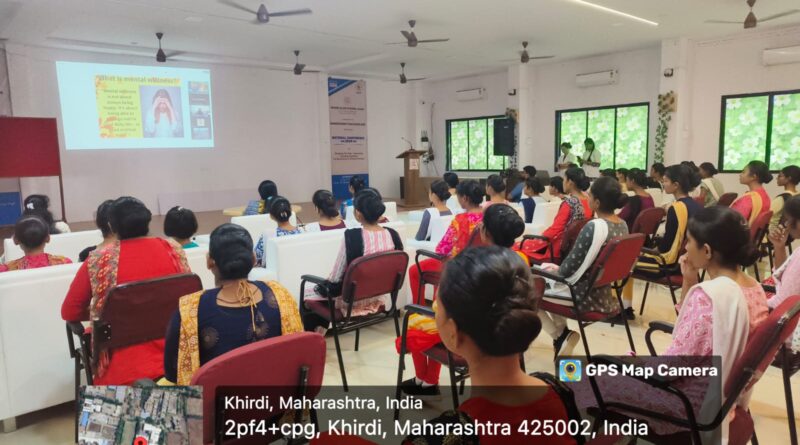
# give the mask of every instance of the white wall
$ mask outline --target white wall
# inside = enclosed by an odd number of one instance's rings
[[[786,47],[800,44],[800,27],[749,34],[733,38],[692,42],[690,66],[691,74],[691,113],[688,131],[688,157],[697,163],[707,161],[718,164],[721,111],[721,97],[725,95],[776,91],[800,88],[800,64],[793,64],[764,67],[761,62],[761,54],[764,49]],[[720,178],[728,191],[743,192],[736,174],[721,174]],[[771,195],[778,194],[774,181],[767,187]]]
[[[446,161],[446,121],[452,119],[499,115],[505,114],[507,103],[508,74],[505,70],[500,72],[436,82],[425,83],[422,88],[422,100],[426,103],[418,108],[426,117],[423,121],[429,135],[431,134],[429,120],[430,107],[433,103],[433,136],[431,140],[434,150],[436,167],[440,175],[445,171]],[[472,101],[460,102],[455,99],[456,91],[477,88],[485,88],[483,99]],[[423,170],[422,175],[434,175],[434,168],[429,168],[427,172]],[[415,147],[419,142],[419,134],[416,134],[414,139]]]
[[[54,61],[61,60],[99,63],[154,64],[149,58],[22,46],[8,44],[8,62],[14,115],[59,118],[61,155],[68,222],[90,220],[97,205],[105,199],[122,195],[133,195],[143,200],[153,211],[158,211],[158,193],[252,190],[255,198],[258,182],[269,177],[279,183],[279,192],[292,201],[307,202],[317,188],[330,188],[330,152],[325,74],[296,76],[291,73],[254,67],[204,65],[211,70],[215,123],[215,148],[195,150],[134,150],[66,151],[63,147],[57,82]],[[392,159],[400,149],[400,135],[406,136],[406,94],[393,82],[367,81],[368,133],[370,172],[374,184],[388,197],[399,196],[398,176],[402,175],[402,163]],[[200,67],[198,64],[174,63],[175,66]]]
[[[618,53],[538,66],[533,71],[532,79],[533,105],[533,146],[523,146],[520,157],[521,164],[531,163],[540,168],[546,167],[552,169],[555,160],[556,132],[555,112],[558,110],[616,105],[641,102],[650,102],[650,140],[649,145],[651,152],[647,160],[652,164],[652,150],[657,119],[657,97],[659,92],[660,62],[660,47]],[[614,85],[580,88],[575,85],[575,76],[579,74],[604,71],[616,68],[619,72],[619,83]]]

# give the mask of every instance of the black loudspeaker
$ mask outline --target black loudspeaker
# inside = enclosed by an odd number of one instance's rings
[[[515,144],[515,123],[513,119],[494,119],[494,155],[499,156],[511,156],[514,154]]]

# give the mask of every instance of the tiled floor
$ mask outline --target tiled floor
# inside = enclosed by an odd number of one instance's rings
[[[361,337],[361,343],[359,352],[353,351],[353,334],[344,335],[342,343],[349,382],[353,385],[394,385],[398,362],[394,347],[394,331],[391,321],[363,330]],[[750,405],[761,444],[789,444],[787,421],[781,376],[780,371],[771,367],[757,384]],[[37,444],[72,444],[73,412],[68,403],[43,412],[19,418],[17,431],[0,435],[0,445]],[[675,315],[670,306],[670,298],[665,289],[651,289],[645,315],[635,321],[632,327],[637,351],[643,353],[647,350],[644,339],[647,323],[654,320],[674,321]],[[612,327],[606,323],[587,328],[593,353],[625,354],[629,348],[622,326]],[[527,371],[553,371],[551,339],[543,333],[525,354]],[[328,352],[324,380],[324,384],[337,385],[341,383],[333,339],[328,337]],[[669,342],[668,336],[656,337],[656,347],[662,350]],[[795,381],[794,399],[800,398],[800,392]],[[448,385],[445,372],[442,384]],[[638,288],[636,294],[640,297],[642,289]],[[411,361],[407,358],[407,364],[411,370]],[[635,301],[635,307],[639,307],[639,301]],[[406,375],[412,376],[410,369]]]

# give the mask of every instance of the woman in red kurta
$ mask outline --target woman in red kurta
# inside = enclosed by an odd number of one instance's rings
[[[110,215],[111,228],[118,236],[119,241],[104,248],[92,252],[79,270],[62,305],[62,318],[67,321],[94,321],[99,317],[109,292],[119,284],[165,276],[189,271],[182,248],[164,239],[147,237],[151,213],[140,200],[129,197],[121,197],[114,202]],[[95,385],[127,385],[141,378],[157,378],[163,375],[164,339],[159,339],[110,351],[101,351],[96,360],[93,371]]]
[[[763,185],[769,183],[773,178],[767,165],[761,161],[750,161],[740,174],[739,180],[741,184],[748,186],[749,190],[739,198],[732,203],[731,208],[742,214],[749,225],[752,225],[756,218],[761,214],[770,211],[771,204],[771,200]]]
[[[466,180],[459,183],[457,187],[457,197],[461,206],[465,212],[455,216],[442,239],[436,247],[436,253],[452,258],[465,249],[473,237],[475,229],[482,219],[483,211],[480,204],[483,200],[484,192],[477,181],[471,180]],[[412,301],[416,304],[424,304],[424,288],[419,292],[420,272],[415,264],[408,269],[409,284],[412,294]],[[437,272],[441,270],[442,262],[433,258],[420,261],[420,267],[423,272]]]
[[[565,195],[553,223],[541,235],[551,239],[549,243],[542,240],[535,240],[524,244],[523,253],[535,262],[550,261],[552,249],[557,259],[560,255],[561,246],[565,230],[571,223],[592,217],[592,212],[587,198],[584,192],[589,188],[590,182],[581,168],[573,167],[565,172],[564,187]],[[519,244],[515,249],[520,250]]]

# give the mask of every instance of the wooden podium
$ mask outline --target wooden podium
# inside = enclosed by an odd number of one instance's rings
[[[421,187],[420,176],[420,157],[427,152],[410,149],[403,152],[396,157],[398,159],[404,159],[404,205],[408,207],[415,206],[422,206],[428,204],[420,199],[419,187]]]

